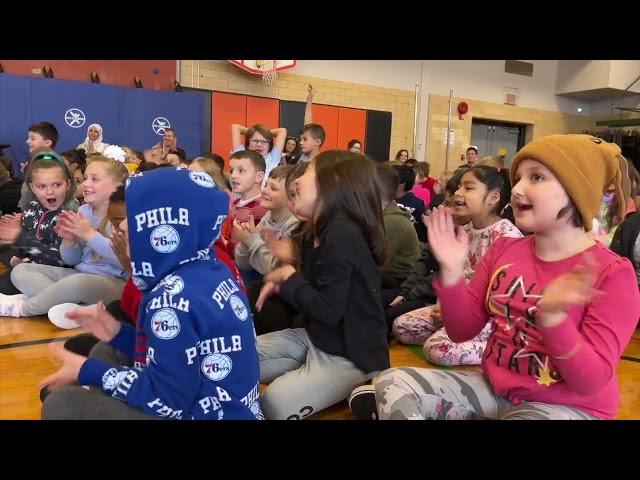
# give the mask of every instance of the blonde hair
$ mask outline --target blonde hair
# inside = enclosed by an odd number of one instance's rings
[[[218,188],[223,191],[228,191],[227,182],[221,170],[219,165],[212,159],[207,157],[199,156],[192,161],[192,163],[197,163],[208,175],[212,177]]]
[[[418,162],[413,167],[418,177],[418,175],[426,179],[429,175],[430,171],[430,164],[426,162]]]
[[[124,184],[129,175],[129,172],[124,163],[123,163],[100,154],[98,155],[92,156],[90,164],[88,160],[87,165],[95,163],[100,163],[104,165],[107,174],[116,184],[116,188]],[[96,228],[96,231],[103,236],[108,237],[111,230],[111,226],[107,214],[104,217]],[[102,257],[94,251],[92,255],[92,260],[98,260]]]
[[[498,156],[488,156],[483,158],[476,164],[479,165],[489,166],[493,167],[498,168],[503,168],[505,167],[504,163],[504,159]]]

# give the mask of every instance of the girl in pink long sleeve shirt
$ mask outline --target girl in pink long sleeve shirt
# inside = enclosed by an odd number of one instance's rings
[[[445,419],[489,418],[494,419],[609,419],[615,417],[620,403],[616,367],[640,316],[640,297],[632,264],[592,239],[588,233],[605,188],[614,182],[623,209],[628,199],[628,179],[618,147],[587,135],[553,135],[535,141],[524,147],[514,159],[512,170],[512,203],[518,228],[536,234],[520,239],[498,239],[477,267],[470,286],[464,285],[463,266],[469,242],[463,230],[454,228],[450,212],[442,209],[429,217],[429,239],[432,250],[441,266],[439,279],[435,282],[446,330],[453,341],[460,342],[472,338],[490,321],[492,329],[482,361],[483,372],[469,371],[461,372],[405,368],[387,370],[374,379],[378,418]]]

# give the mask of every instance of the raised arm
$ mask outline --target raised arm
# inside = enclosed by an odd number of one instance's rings
[[[305,108],[304,124],[306,125],[307,124],[312,123],[312,107],[314,92],[313,88],[311,84],[309,84],[308,87],[308,93]]]
[[[287,132],[286,128],[277,128],[269,130],[273,136],[273,145],[272,149],[280,152],[281,153],[283,152],[287,136]]]
[[[232,124],[231,128],[232,142],[232,147],[234,148],[240,145],[243,145],[242,136],[248,131],[247,127],[243,126],[239,124]]]

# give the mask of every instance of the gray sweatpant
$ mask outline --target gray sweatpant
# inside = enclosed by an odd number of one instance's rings
[[[580,410],[565,406],[534,402],[523,402],[516,406],[505,398],[495,395],[493,389],[481,372],[477,371],[462,372],[404,367],[388,369],[374,379],[374,383],[379,420],[423,420],[427,419],[450,420],[475,419],[510,420],[592,420],[596,418]]]
[[[343,357],[328,354],[315,347],[304,328],[297,328],[268,333],[257,337],[260,366],[260,383],[270,383],[262,395],[263,411],[267,420],[282,419],[297,420],[305,418],[347,398],[354,388],[368,381],[376,373],[366,374],[355,366],[351,361]]]
[[[138,409],[130,406],[122,401],[108,396],[100,390],[93,387],[87,388],[80,386],[68,386],[50,393],[46,398],[42,408],[42,419],[47,420],[153,420],[162,418],[149,415]],[[105,342],[100,342],[93,347],[89,356],[93,358],[97,358],[113,365],[132,365],[131,360]]]
[[[74,269],[30,263],[23,263],[16,266],[11,273],[11,280],[17,289],[27,296],[28,300],[23,307],[23,313],[27,316],[42,315],[47,314],[51,307],[67,302],[90,305],[102,300],[107,304],[120,298],[125,283],[123,279],[94,274],[81,273]]]

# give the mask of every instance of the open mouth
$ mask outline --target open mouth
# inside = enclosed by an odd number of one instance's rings
[[[54,197],[48,197],[46,200],[47,205],[50,207],[52,207],[56,205],[57,203],[57,199]]]
[[[455,208],[456,207],[462,207],[466,206],[466,204],[464,200],[454,200],[453,204]]]
[[[515,206],[516,210],[519,211],[527,211],[532,210],[533,206],[530,204],[520,203],[516,203]]]

